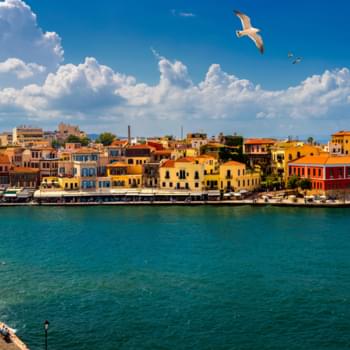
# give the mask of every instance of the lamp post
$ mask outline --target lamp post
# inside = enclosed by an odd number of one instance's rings
[[[45,337],[45,350],[49,349],[48,348],[48,335],[49,321],[46,320],[44,323]]]

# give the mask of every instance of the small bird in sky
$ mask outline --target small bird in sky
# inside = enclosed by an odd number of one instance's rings
[[[292,64],[294,65],[299,64],[302,62],[302,57],[297,57],[293,62]]]
[[[246,15],[239,11],[234,11],[235,15],[238,16],[241,21],[243,29],[242,31],[236,31],[237,37],[240,38],[244,36],[248,36],[251,40],[253,40],[255,44],[261,53],[262,55],[264,52],[264,45],[263,40],[261,36],[256,33],[260,33],[260,29],[259,29],[252,27],[250,18]]]
[[[293,52],[289,51],[288,54],[288,58],[293,58],[294,56]]]

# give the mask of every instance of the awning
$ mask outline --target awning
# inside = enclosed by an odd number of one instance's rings
[[[5,193],[4,196],[6,198],[17,198],[17,194],[9,193]]]
[[[208,191],[208,196],[220,196],[220,191]]]

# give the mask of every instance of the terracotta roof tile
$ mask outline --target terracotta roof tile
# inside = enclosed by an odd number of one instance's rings
[[[333,136],[337,137],[342,136],[350,136],[350,131],[340,131],[332,135]]]
[[[161,167],[166,168],[174,168],[175,164],[175,161],[173,160],[168,160],[164,162],[161,166]]]
[[[329,156],[325,155],[323,156],[307,156],[291,162],[288,164],[297,164],[295,165],[301,164],[322,165],[333,165],[348,164],[350,167],[350,156]]]
[[[36,168],[19,167],[14,167],[9,171],[16,173],[39,173],[40,170]]]
[[[244,141],[244,144],[252,145],[259,144],[272,144],[276,143],[276,140],[270,139],[248,139]]]
[[[225,163],[224,162],[223,166],[243,166],[246,164],[235,161],[229,161]]]

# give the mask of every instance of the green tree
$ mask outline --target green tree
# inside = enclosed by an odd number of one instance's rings
[[[69,135],[66,140],[66,143],[80,143],[81,141],[80,137],[73,135]]]
[[[113,134],[109,132],[103,132],[105,133],[101,133],[95,142],[103,144],[104,146],[108,146],[112,144],[112,143],[116,138],[117,137]]]
[[[307,140],[308,144],[313,145],[314,143],[314,138],[313,137],[309,137]]]
[[[83,146],[88,146],[90,139],[86,137],[81,138],[77,136],[73,135],[69,135],[67,138],[65,143],[79,143]]]
[[[80,138],[80,142],[82,146],[88,146],[91,140],[87,137],[82,137],[84,138]]]
[[[289,178],[288,183],[287,185],[288,189],[294,189],[298,188],[299,184],[299,177],[295,175],[294,175]]]
[[[226,135],[228,136],[224,136],[224,141],[225,145],[230,146],[236,146],[243,147],[243,138],[242,136],[232,135]]]
[[[308,179],[300,179],[298,183],[298,186],[303,190],[311,190],[312,188],[312,182],[311,180],[307,178]]]
[[[61,142],[60,142],[57,140],[52,140],[51,145],[53,148],[57,149],[61,147],[62,146]]]

